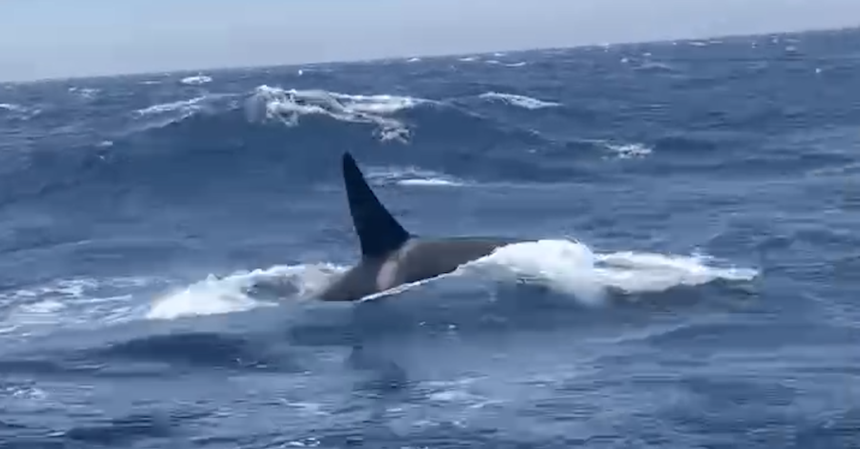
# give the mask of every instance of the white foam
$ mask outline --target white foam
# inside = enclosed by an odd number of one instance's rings
[[[145,316],[149,319],[170,320],[183,317],[222,314],[246,311],[257,308],[278,305],[276,301],[267,301],[254,298],[249,293],[250,289],[260,285],[269,285],[298,299],[310,296],[319,288],[325,285],[328,279],[342,270],[342,268],[327,264],[319,265],[277,266],[266,269],[260,269],[247,272],[239,272],[220,278],[211,275],[203,280],[188,286],[167,293],[155,299]]]
[[[0,293],[0,304],[10,304],[9,308],[0,324],[0,335],[14,332],[19,335],[26,335],[56,328],[64,328],[85,326],[89,327],[99,324],[109,324],[134,319],[135,309],[129,290],[157,283],[156,279],[131,277],[127,278],[93,279],[87,278],[62,279],[41,285]]]
[[[199,110],[201,104],[206,98],[206,96],[201,96],[190,99],[158,104],[134,111],[137,115],[144,116],[174,112],[180,112],[183,114],[192,114],[198,110]]]
[[[382,184],[392,183],[409,186],[440,187],[457,187],[466,185],[466,182],[449,175],[421,169],[414,167],[390,167],[381,169],[375,168],[369,168],[367,171],[367,177],[370,182],[377,185]]]
[[[219,279],[211,275],[207,279],[169,293],[156,301],[146,315],[147,319],[173,319],[184,316],[207,315],[246,311],[267,304],[256,301],[245,295],[241,289],[242,279]]]
[[[69,93],[72,93],[77,95],[84,99],[92,99],[98,95],[102,91],[97,88],[90,88],[70,87],[68,90]]]
[[[0,109],[1,109],[13,112],[22,112],[27,111],[25,110],[27,109],[22,106],[16,104],[8,103],[0,103]]]
[[[40,109],[12,103],[0,103],[0,111],[6,111],[16,117],[20,119],[26,120],[32,118],[41,113]]]
[[[157,104],[134,111],[134,115],[146,120],[141,124],[135,125],[146,129],[160,128],[170,124],[180,122],[191,117],[207,108],[215,108],[217,101],[234,97],[232,94],[214,94],[210,93],[205,95],[185,100],[181,100]]]
[[[653,71],[672,72],[675,70],[673,66],[669,64],[661,62],[655,61],[643,61],[639,66],[635,68],[639,70]]]
[[[488,63],[486,64],[495,65],[500,65],[505,67],[514,68],[526,66],[528,64],[524,61],[522,61],[511,63],[505,63],[497,60],[491,59],[484,62]]]
[[[7,415],[20,414],[31,414],[43,411],[46,406],[52,406],[58,404],[53,404],[50,396],[47,391],[36,386],[37,382],[31,380],[22,382],[10,381],[5,381],[0,384],[0,407]]]
[[[481,270],[489,268],[496,274],[510,274],[521,280],[536,282],[563,293],[568,293],[589,304],[601,304],[607,292],[614,290],[630,294],[660,292],[678,286],[698,286],[720,279],[732,281],[749,281],[758,275],[757,270],[742,268],[723,268],[707,265],[706,258],[699,256],[670,255],[655,253],[619,252],[600,254],[595,253],[586,245],[578,242],[565,240],[540,240],[509,245],[501,248],[485,258],[463,266],[460,271]]]
[[[220,278],[211,276],[190,285],[168,291],[149,302],[142,302],[134,295],[143,287],[161,286],[167,281],[152,278],[78,279],[62,280],[41,286],[0,294],[0,304],[12,304],[0,324],[0,332],[26,335],[39,328],[49,331],[58,327],[104,325],[140,319],[169,320],[185,317],[232,313],[276,305],[285,300],[303,300],[311,298],[335,276],[347,268],[328,264],[307,264],[239,272]],[[716,280],[749,281],[759,274],[754,269],[718,267],[705,257],[627,251],[595,254],[586,244],[565,240],[542,240],[514,244],[503,247],[486,257],[464,265],[453,273],[404,285],[363,298],[367,300],[391,295],[451,276],[475,276],[493,281],[537,283],[591,305],[602,304],[607,292],[639,293],[658,292],[679,286],[699,286]],[[256,293],[261,291],[275,293],[264,299]]]
[[[402,185],[419,186],[426,186],[430,187],[435,186],[459,186],[463,184],[442,179],[406,179],[404,180],[397,181],[397,183]]]
[[[421,105],[435,103],[430,100],[404,96],[384,95],[355,95],[319,90],[282,89],[264,85],[258,87],[247,104],[250,119],[254,120],[262,114],[268,119],[277,119],[289,126],[296,126],[303,115],[323,115],[339,121],[358,123],[370,123],[378,126],[382,140],[407,140],[410,131],[400,120],[389,117],[395,113]]]
[[[652,154],[653,150],[645,145],[637,143],[631,144],[607,144],[606,148],[613,153],[617,158],[621,159],[642,158]]]
[[[180,83],[188,85],[200,85],[209,83],[213,80],[210,76],[202,75],[192,76],[186,77],[180,80]]]
[[[4,312],[0,319],[0,334],[13,335],[17,338],[61,329],[90,328],[144,319],[158,319],[169,320],[182,317],[233,313],[274,305],[285,299],[302,299],[313,296],[317,290],[325,286],[331,277],[341,272],[344,268],[328,264],[277,266],[262,270],[239,272],[220,278],[213,276],[180,288],[166,289],[172,282],[161,278],[134,277],[97,279],[89,278],[64,279],[44,284],[0,293],[0,304],[4,305]],[[273,292],[274,299],[264,300],[254,297],[255,289]],[[165,292],[152,299],[151,292],[156,289]]]
[[[501,101],[514,106],[532,110],[546,108],[562,106],[559,103],[541,100],[526,96],[506,93],[492,92],[488,92],[480,95],[480,98],[485,99]]]

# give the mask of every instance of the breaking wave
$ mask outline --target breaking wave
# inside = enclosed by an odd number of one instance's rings
[[[518,107],[531,110],[555,107],[561,106],[561,104],[555,102],[540,100],[526,96],[507,93],[492,92],[488,92],[480,95],[481,98],[498,101]]]
[[[30,107],[13,103],[0,103],[0,118],[3,118],[4,115],[11,119],[24,120],[28,120],[34,118],[42,112],[40,108],[34,107]]]
[[[372,168],[367,169],[365,174],[369,182],[374,185],[395,184],[410,186],[422,186],[431,187],[435,186],[460,187],[470,184],[467,181],[445,174],[413,167],[397,168],[399,167],[387,168]]]
[[[195,117],[204,111],[223,116],[240,109],[247,123],[277,122],[289,128],[299,127],[303,121],[315,118],[324,118],[344,123],[368,124],[373,126],[375,135],[382,142],[410,143],[412,139],[412,129],[423,127],[423,120],[435,120],[456,122],[456,117],[465,114],[469,120],[487,120],[462,107],[461,98],[456,97],[435,99],[389,94],[352,94],[316,89],[297,89],[260,85],[248,94],[203,93],[191,98],[180,99],[148,105],[135,110],[132,115],[138,122],[129,129],[135,132],[157,129]],[[487,92],[473,97],[481,100],[499,103],[527,110],[536,110],[562,106],[561,103],[514,94],[499,92]],[[440,112],[439,117],[409,116],[408,112],[420,108],[433,108]],[[487,126],[502,126],[488,121]],[[512,132],[499,127],[498,132]]]
[[[180,80],[180,83],[188,85],[201,85],[209,83],[213,81],[212,77],[205,75],[197,75],[195,76],[189,76],[184,78]]]
[[[430,100],[404,96],[384,95],[355,95],[319,90],[307,90],[285,89],[263,85],[257,88],[254,94],[247,103],[248,116],[254,121],[263,118],[279,120],[288,126],[297,126],[302,117],[310,115],[326,116],[337,121],[374,124],[378,127],[382,140],[396,140],[405,141],[409,135],[408,127],[402,122],[392,116],[398,112],[424,105],[435,104]]]
[[[652,154],[653,150],[651,148],[639,143],[634,143],[630,144],[607,144],[605,147],[619,159],[623,159],[642,158]]]

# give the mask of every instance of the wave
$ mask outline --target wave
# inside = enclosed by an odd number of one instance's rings
[[[391,117],[398,112],[424,105],[437,104],[434,101],[415,97],[388,95],[353,95],[322,90],[307,90],[283,89],[264,85],[258,87],[247,103],[247,111],[251,120],[258,120],[263,117],[269,119],[277,119],[289,126],[297,126],[301,117],[311,115],[323,115],[342,122],[367,123],[377,125],[383,141],[392,140],[406,141],[409,136],[409,130],[403,122]]]
[[[0,109],[5,110],[12,112],[19,112],[24,110],[26,109],[22,106],[16,104],[6,103],[0,103]]]
[[[407,124],[402,113],[422,107],[432,107],[450,114],[467,114],[474,120],[485,121],[489,119],[472,113],[455,98],[434,100],[420,97],[383,94],[351,94],[315,89],[300,90],[260,85],[249,94],[209,93],[191,98],[154,104],[134,110],[133,115],[138,121],[128,131],[137,132],[161,128],[184,121],[206,111],[222,115],[241,110],[247,123],[259,123],[275,121],[291,128],[298,127],[303,120],[313,117],[324,117],[339,122],[372,124],[375,128],[374,134],[383,142],[392,141],[409,144],[411,137],[411,128],[422,125],[423,120],[432,120],[431,125],[448,126],[441,123],[450,119],[445,116],[432,117],[420,116],[416,118],[420,122]],[[525,109],[532,110],[561,106],[561,104],[521,95],[499,92],[487,92],[478,96],[479,99],[495,101]]]
[[[87,100],[91,100],[95,98],[102,90],[97,88],[93,88],[79,87],[74,86],[68,88],[68,92],[74,94],[83,99]]]
[[[21,120],[28,120],[34,118],[42,112],[40,108],[30,107],[13,103],[0,103],[0,119],[5,115],[11,118]]]
[[[505,67],[514,68],[523,67],[527,65],[527,62],[523,61],[516,62],[512,63],[505,63],[498,60],[490,59],[491,60],[486,60],[485,63],[491,65],[500,65]]]
[[[200,103],[206,100],[207,96],[201,96],[190,99],[157,104],[133,111],[140,116],[146,116],[158,114],[167,113],[178,111],[185,113],[192,113],[199,110]]]
[[[195,76],[189,76],[181,79],[180,82],[181,84],[192,85],[201,85],[209,83],[213,81],[212,77],[205,75],[197,75]]]
[[[655,72],[667,72],[672,73],[680,71],[672,65],[667,63],[655,61],[644,61],[633,67],[635,70]]]
[[[131,130],[138,132],[154,129],[159,129],[172,124],[180,122],[195,116],[199,113],[210,110],[218,113],[229,112],[231,106],[222,104],[223,101],[235,99],[236,95],[210,93],[189,99],[179,100],[151,105],[133,111],[132,115],[136,118],[143,121],[143,123],[136,123]]]
[[[541,100],[526,96],[507,93],[493,92],[487,92],[479,96],[479,98],[500,101],[515,106],[531,110],[556,107],[562,106],[559,103]]]
[[[465,181],[449,175],[428,170],[424,170],[416,167],[410,167],[400,168],[396,167],[390,168],[378,168],[370,167],[366,169],[366,176],[370,183],[375,185],[394,184],[409,186],[439,186],[458,187],[470,184]]]
[[[146,287],[158,287],[163,284],[158,279],[143,277],[124,277],[103,279],[86,278],[61,279],[41,285],[27,287],[0,293],[0,305],[4,310],[4,317],[0,324],[0,335],[14,333],[17,337],[49,332],[59,327],[68,328],[82,328],[91,327],[97,324],[106,325],[128,321],[136,315],[130,291]]]
[[[182,189],[206,179],[218,180],[216,189],[234,190],[249,187],[249,183],[284,185],[283,173],[269,170],[273,160],[303,161],[342,149],[378,148],[378,142],[396,140],[432,158],[424,149],[455,141],[460,145],[485,145],[489,142],[502,142],[506,145],[537,145],[547,142],[531,131],[510,126],[486,113],[471,112],[469,102],[458,102],[456,97],[438,100],[412,96],[347,94],[316,89],[306,90],[284,89],[261,85],[255,89],[238,93],[212,93],[178,98],[172,96],[163,101],[118,110],[108,132],[82,133],[74,151],[56,152],[8,175],[5,193],[10,198],[69,194],[65,187],[72,185],[90,192],[84,198],[96,198],[92,193],[107,195],[121,184],[132,191],[141,185],[155,182],[166,187],[170,183]],[[461,186],[472,183],[457,171],[430,172],[421,168],[403,166],[387,168],[388,173],[375,173],[376,181],[415,186]],[[319,181],[318,174],[299,169],[287,182],[303,186]],[[262,174],[250,181],[233,176],[237,165]],[[411,130],[421,128],[421,139],[414,139]],[[184,170],[193,170],[194,177],[177,175]],[[170,189],[160,189],[151,192],[158,195]],[[437,159],[431,166],[446,166]],[[299,151],[285,151],[285,145]],[[473,103],[481,100],[472,95]],[[421,166],[424,161],[411,162]]]
[[[637,143],[631,144],[605,144],[606,148],[611,152],[619,159],[623,159],[642,158],[652,154],[653,150],[650,147]]]

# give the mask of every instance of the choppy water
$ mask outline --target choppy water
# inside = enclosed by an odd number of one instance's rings
[[[88,79],[0,85],[0,441],[4,447],[393,447],[675,447],[860,448],[860,275],[860,32],[847,31],[330,65]],[[541,240],[508,247],[453,274],[362,304],[322,304],[307,298],[315,288],[356,260],[357,251],[339,176],[339,158],[344,149],[353,152],[379,195],[410,231],[426,235],[507,235]]]

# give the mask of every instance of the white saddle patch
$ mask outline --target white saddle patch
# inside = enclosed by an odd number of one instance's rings
[[[401,283],[399,273],[402,261],[410,249],[414,246],[414,242],[409,241],[397,251],[389,255],[379,268],[376,279],[376,286],[380,291],[389,289]]]

